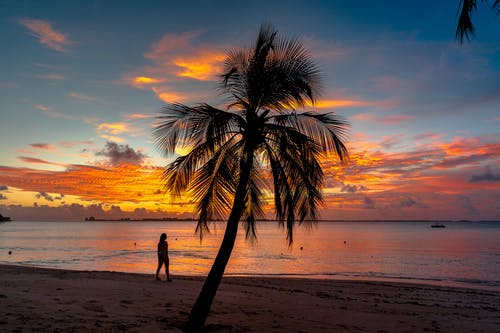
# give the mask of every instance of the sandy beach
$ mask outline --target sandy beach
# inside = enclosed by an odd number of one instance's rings
[[[226,277],[222,282],[206,324],[206,332],[497,332],[500,325],[500,292],[493,291],[383,282],[316,280],[260,277]],[[201,287],[203,279],[197,277],[173,276],[174,282],[155,281],[153,275],[87,271],[74,271],[4,265],[0,265],[0,332],[181,332],[192,305]]]

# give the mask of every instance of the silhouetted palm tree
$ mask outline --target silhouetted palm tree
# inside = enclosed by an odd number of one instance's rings
[[[187,331],[192,332],[198,331],[204,324],[234,246],[240,220],[244,225],[247,237],[255,237],[256,219],[263,216],[262,198],[265,188],[273,192],[276,217],[280,224],[285,227],[289,246],[293,241],[294,222],[313,221],[317,220],[317,209],[322,200],[321,190],[323,174],[319,159],[332,153],[342,161],[349,156],[344,142],[348,124],[331,113],[295,112],[297,106],[303,107],[308,102],[314,103],[320,84],[320,73],[299,40],[280,38],[272,27],[263,24],[254,47],[247,49],[230,51],[226,57],[219,87],[229,98],[229,104],[226,111],[204,104],[193,106],[174,104],[164,107],[154,132],[157,144],[165,155],[171,156],[179,146],[190,149],[188,153],[179,157],[169,165],[164,174],[165,187],[176,195],[187,190],[197,203],[196,208],[199,217],[196,230],[202,235],[208,230],[208,221],[229,215],[222,243],[211,269],[190,314]],[[271,176],[269,182],[264,181],[265,166]]]
[[[459,42],[463,43],[464,39],[469,40],[471,35],[473,35],[475,31],[474,24],[473,26],[471,16],[477,8],[477,0],[460,0],[459,7],[459,13],[460,13],[456,31],[456,37]],[[491,10],[496,11],[497,16],[500,12],[500,0],[495,0],[491,6]],[[489,0],[481,0],[486,4]]]

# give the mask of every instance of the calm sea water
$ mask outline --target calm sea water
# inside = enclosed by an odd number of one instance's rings
[[[293,248],[288,248],[283,231],[276,223],[260,222],[258,226],[258,238],[256,243],[245,241],[243,229],[239,234],[232,256],[226,271],[227,275],[279,275],[312,278],[330,278],[412,280],[437,284],[469,286],[500,290],[500,222],[449,222],[444,229],[430,228],[431,222],[321,222],[311,229],[297,227]],[[224,224],[212,225],[212,232],[200,243],[199,237],[194,234],[195,222],[22,222],[0,223],[0,263],[50,267],[81,270],[107,270],[127,272],[153,273],[156,267],[156,246],[161,232],[168,233],[172,274],[193,275],[205,275],[208,271],[222,239]]]

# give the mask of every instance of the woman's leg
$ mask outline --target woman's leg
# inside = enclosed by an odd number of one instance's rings
[[[165,261],[165,268],[167,279],[167,281],[172,281],[170,277],[169,268],[169,260],[168,257]]]
[[[156,272],[156,279],[159,280],[160,280],[159,276],[159,272],[163,264],[163,261],[159,259],[158,262],[158,266]]]

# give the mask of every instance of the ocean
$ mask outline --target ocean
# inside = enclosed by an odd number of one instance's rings
[[[296,226],[293,246],[289,247],[285,239],[285,233],[276,222],[258,222],[257,227],[257,240],[253,242],[245,240],[244,230],[240,229],[234,250],[226,271],[226,275],[258,276],[262,275],[328,279],[357,279],[403,281],[500,290],[500,222],[445,222],[446,228],[431,228],[431,222],[320,222],[311,228]],[[201,241],[195,231],[196,223],[190,221],[158,222],[139,221],[107,222],[15,222],[0,223],[0,263],[80,270],[103,270],[154,274],[157,262],[156,255],[156,245],[162,232],[167,232],[172,275],[206,275],[216,254],[224,232],[224,223],[212,223],[212,232]]]

